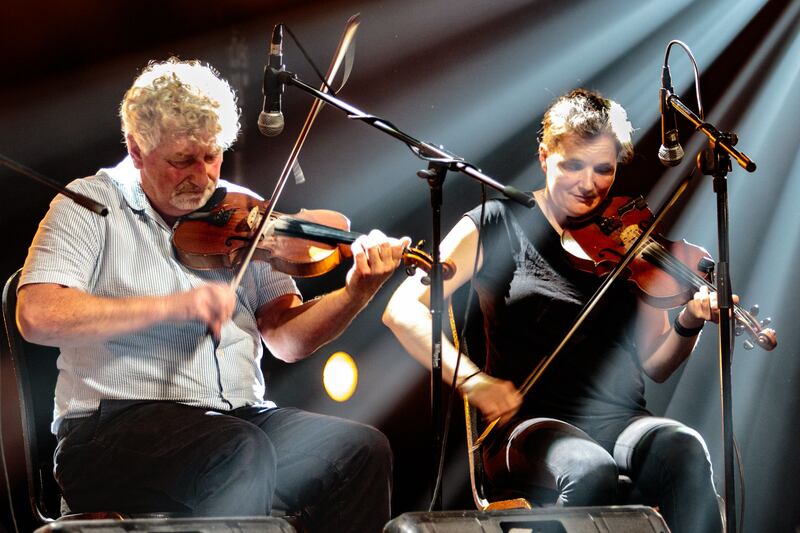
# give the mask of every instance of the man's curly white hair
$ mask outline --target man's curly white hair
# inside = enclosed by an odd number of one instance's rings
[[[135,80],[123,99],[120,109],[123,132],[126,138],[130,134],[142,151],[146,154],[153,150],[166,137],[186,137],[205,144],[210,142],[224,150],[231,146],[237,137],[240,127],[240,111],[237,105],[235,92],[213,67],[195,60],[183,61],[173,57],[163,62],[151,62]]]

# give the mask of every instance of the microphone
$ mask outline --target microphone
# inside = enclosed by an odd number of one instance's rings
[[[678,165],[684,157],[684,151],[680,144],[675,111],[669,109],[667,101],[668,94],[672,93],[671,78],[668,65],[666,63],[662,69],[662,86],[660,90],[661,137],[661,145],[658,152],[658,157],[662,164],[669,167]],[[668,129],[667,123],[668,119],[671,127]]]
[[[258,118],[258,129],[264,135],[270,137],[280,134],[284,127],[284,118],[281,110],[282,96],[284,88],[277,75],[278,71],[283,70],[282,57],[283,24],[277,24],[273,30],[268,63],[264,69],[262,92],[264,96],[261,113]]]

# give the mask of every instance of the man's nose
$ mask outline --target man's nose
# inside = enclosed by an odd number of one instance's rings
[[[200,184],[200,183],[205,184],[210,179],[217,179],[217,169],[215,163],[209,163],[202,159],[198,159],[191,167],[191,178],[193,182]]]

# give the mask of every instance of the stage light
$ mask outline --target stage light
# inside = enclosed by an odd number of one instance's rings
[[[337,352],[330,356],[325,365],[323,372],[323,385],[328,395],[334,400],[338,402],[343,402],[348,400],[352,395],[357,387],[358,375],[358,369],[352,357],[348,354],[344,352]]]

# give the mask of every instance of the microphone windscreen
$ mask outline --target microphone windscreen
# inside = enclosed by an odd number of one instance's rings
[[[666,166],[676,166],[681,162],[684,156],[684,151],[679,143],[671,147],[661,145],[659,149],[658,157],[662,164]]]
[[[258,130],[264,135],[270,137],[279,135],[283,130],[285,124],[283,114],[280,112],[273,112],[269,113],[265,112],[260,112],[258,119]]]

